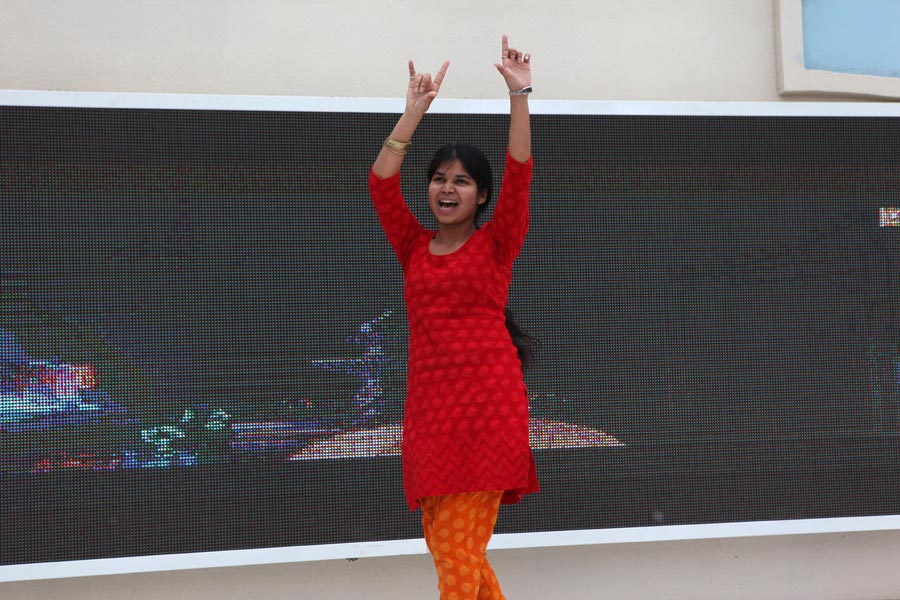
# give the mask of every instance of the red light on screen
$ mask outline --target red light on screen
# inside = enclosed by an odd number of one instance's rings
[[[900,227],[900,208],[886,207],[888,208],[880,208],[879,221],[881,227]]]
[[[86,390],[93,390],[97,384],[97,373],[96,368],[89,364],[79,364],[72,367],[76,385],[79,389]]]

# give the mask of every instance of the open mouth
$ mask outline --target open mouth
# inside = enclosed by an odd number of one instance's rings
[[[451,210],[457,206],[458,206],[458,202],[447,200],[438,200],[438,208],[445,210]]]

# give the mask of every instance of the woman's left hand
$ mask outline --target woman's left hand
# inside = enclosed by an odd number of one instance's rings
[[[516,91],[522,89],[531,85],[531,55],[527,53],[509,47],[507,34],[502,36],[502,47],[501,62],[494,65],[504,78],[510,91]]]

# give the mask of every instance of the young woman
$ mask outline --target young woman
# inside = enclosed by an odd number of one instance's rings
[[[406,107],[372,167],[368,185],[377,214],[403,269],[410,332],[408,382],[402,450],[405,491],[411,510],[421,506],[425,539],[436,565],[442,599],[504,598],[485,555],[501,503],[513,503],[539,488],[528,438],[528,405],[515,326],[507,326],[506,308],[512,265],[522,246],[528,225],[528,202],[532,166],[528,95],[531,90],[530,55],[509,47],[507,37],[503,36],[501,62],[495,65],[504,78],[510,93],[510,122],[506,169],[492,222],[478,228],[476,218],[492,197],[492,177],[489,163],[481,152],[468,144],[453,143],[437,151],[429,169],[428,202],[437,224],[436,230],[425,229],[410,212],[400,191],[400,167],[415,130],[438,93],[450,64],[446,61],[434,76],[417,72],[410,60]]]

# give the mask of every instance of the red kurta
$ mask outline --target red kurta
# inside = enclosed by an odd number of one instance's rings
[[[518,256],[528,227],[528,202],[533,160],[521,164],[507,154],[505,175],[492,221],[476,231],[461,248],[448,255],[432,255],[428,246],[435,233],[424,228],[410,212],[401,193],[399,174],[384,180],[370,172],[370,192],[379,220],[403,268],[410,334],[407,393],[402,450],[403,473],[406,496],[411,509],[417,508],[422,497],[488,490],[504,490],[503,503],[517,502],[523,494],[539,490],[529,439],[528,401],[518,355],[504,322],[513,261]]]

